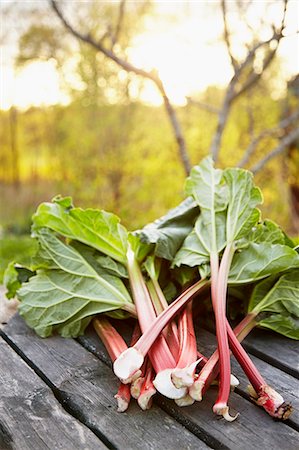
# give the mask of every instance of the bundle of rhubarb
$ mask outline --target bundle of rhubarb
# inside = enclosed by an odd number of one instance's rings
[[[44,338],[56,332],[65,337],[76,337],[83,334],[88,325],[92,324],[105,346],[113,363],[113,369],[121,384],[116,395],[119,411],[126,411],[131,397],[136,398],[142,410],[150,407],[153,396],[157,391],[182,406],[201,400],[211,383],[217,380],[219,392],[212,411],[230,421],[236,419],[229,414],[228,400],[231,388],[237,381],[231,373],[230,357],[232,353],[248,377],[251,397],[272,416],[279,419],[287,419],[292,408],[263,378],[240,343],[255,326],[271,329],[293,339],[299,339],[299,253],[291,239],[271,220],[262,220],[258,206],[262,201],[261,191],[254,186],[252,173],[235,167],[222,170],[214,168],[212,159],[208,157],[192,170],[186,182],[186,200],[163,217],[137,231],[127,232],[115,215],[101,210],[74,208],[70,198],[56,198],[50,203],[41,203],[33,217],[32,236],[38,243],[38,250],[29,267],[22,267],[12,262],[4,273],[9,298],[17,296],[20,301],[19,313],[30,327]],[[215,326],[217,344],[214,354],[208,358],[201,354],[194,330],[194,310],[197,323],[203,316]],[[128,344],[120,334],[117,324],[127,318],[132,326],[131,340]],[[243,318],[232,330],[231,316]]]

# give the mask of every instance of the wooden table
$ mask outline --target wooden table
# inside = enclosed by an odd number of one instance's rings
[[[297,343],[273,334],[256,330],[247,340],[245,345],[268,382],[281,392],[285,399],[291,401],[295,409],[290,419],[283,423],[275,421],[250,401],[246,391],[247,380],[233,359],[233,372],[240,379],[240,386],[230,397],[231,412],[239,411],[240,415],[234,423],[228,423],[212,414],[213,401],[217,394],[217,389],[211,389],[203,401],[181,409],[173,402],[156,395],[152,408],[144,413],[133,400],[127,412],[117,413],[114,395],[118,387],[118,383],[110,368],[111,364],[99,340],[92,331],[78,340],[55,337],[41,339],[28,328],[20,317],[16,314],[0,333],[0,379],[1,383],[0,436],[0,450],[27,450],[58,449],[69,450],[106,449],[153,449],[157,450],[206,449],[211,448],[215,449],[294,450],[299,448],[299,377]],[[213,351],[213,336],[206,333],[199,333],[199,348],[208,355]]]

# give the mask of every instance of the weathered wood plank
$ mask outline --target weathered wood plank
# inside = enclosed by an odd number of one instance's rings
[[[299,382],[297,379],[285,372],[250,354],[250,356],[256,366],[266,381],[280,393],[284,397],[285,401],[288,401],[292,403],[294,410],[291,417],[291,421],[299,427],[299,400],[298,396],[299,390]],[[215,336],[208,332],[200,329],[197,333],[199,347],[208,357],[212,354],[216,345],[216,340]],[[232,372],[236,375],[240,382],[239,389],[243,394],[247,394],[247,386],[249,383],[246,376],[235,359],[232,357]]]
[[[299,379],[299,363],[298,342],[293,340],[284,338],[276,333],[269,331],[264,331],[260,329],[254,329],[244,342],[244,347],[253,354],[274,366],[282,370]]]
[[[10,340],[48,379],[59,390],[58,394],[65,403],[67,407],[72,409],[74,414],[79,414],[82,421],[94,431],[98,431],[105,434],[113,446],[120,449],[203,449],[207,450],[208,446],[157,406],[153,406],[151,410],[144,412],[139,409],[136,403],[131,404],[127,413],[120,414],[116,412],[116,405],[113,397],[118,387],[118,383],[108,366],[87,351],[76,341],[54,337],[46,339],[41,339],[28,329],[20,318],[16,315],[3,330]]]
[[[90,430],[66,412],[55,398],[49,387],[43,382],[9,346],[1,337],[0,340],[0,383],[1,387],[0,408],[0,450],[32,450],[55,449],[73,450],[102,449],[107,448]]]
[[[230,404],[232,415],[235,411],[240,413],[239,419],[232,423],[228,423],[221,419],[216,418],[212,411],[212,407],[217,395],[217,389],[211,389],[206,395],[203,401],[186,408],[178,408],[174,403],[160,397],[157,402],[178,420],[186,425],[190,429],[200,429],[202,433],[212,436],[218,441],[222,443],[226,448],[240,450],[258,449],[263,448],[267,439],[267,445],[273,449],[277,449],[294,450],[297,446],[299,437],[299,433],[294,430],[282,422],[276,422],[271,418],[261,409],[236,393],[232,393],[230,399]],[[101,343],[93,331],[89,329],[84,337],[80,338],[81,343],[99,356],[98,357],[107,362],[106,352]],[[201,344],[201,348],[210,353],[214,350],[215,337],[209,335],[211,342],[207,338],[208,345]],[[269,432],[266,439],[264,432],[266,428]],[[219,448],[216,444],[215,448]]]

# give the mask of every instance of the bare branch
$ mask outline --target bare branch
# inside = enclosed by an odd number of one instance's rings
[[[201,109],[205,110],[214,114],[219,114],[220,110],[214,106],[197,100],[192,99],[191,97],[187,96],[186,99],[188,103],[189,104],[194,105],[200,108]]]
[[[284,7],[280,26],[278,30],[273,26],[273,35],[268,40],[257,43],[252,49],[248,51],[247,55],[243,62],[239,65],[233,65],[235,72],[228,85],[218,117],[218,121],[215,133],[214,134],[210,148],[210,152],[215,162],[217,161],[220,149],[221,142],[224,130],[226,126],[227,122],[233,102],[241,95],[248,91],[251,87],[257,83],[273,59],[277,51],[280,41],[283,37],[283,32],[285,25],[286,11],[288,0],[284,0]],[[253,67],[250,74],[244,82],[240,84],[241,77],[254,61],[258,50],[264,46],[268,47],[269,51],[267,56],[264,58],[261,70],[258,72],[254,72]],[[276,41],[276,45],[274,49],[270,49],[270,44]],[[224,25],[226,29],[225,33],[228,37],[226,18]],[[227,46],[230,54],[230,43],[228,39]],[[224,6],[224,14],[226,17],[225,6]],[[224,2],[222,0],[222,7]]]
[[[252,140],[245,151],[244,155],[237,165],[240,167],[244,167],[248,163],[250,158],[255,151],[258,145],[264,138],[268,136],[272,136],[281,133],[285,129],[294,123],[299,117],[299,108],[293,114],[279,122],[275,127],[268,129],[263,130],[261,133]]]
[[[238,67],[238,63],[234,57],[232,53],[230,38],[229,32],[228,30],[227,17],[226,0],[221,0],[221,5],[223,22],[224,26],[224,38],[229,56],[231,61],[231,63],[235,71],[236,71]]]
[[[64,16],[57,4],[56,0],[49,0],[52,7],[55,12],[60,19],[66,29],[74,36],[78,39],[90,45],[97,51],[101,52],[108,58],[112,60],[126,71],[134,73],[144,78],[152,81],[158,89],[163,99],[164,105],[167,112],[178,147],[179,154],[186,174],[189,174],[191,166],[184,137],[175,111],[167,95],[163,84],[156,71],[147,71],[137,67],[114,53],[113,49],[108,49],[104,46],[102,41],[96,42],[90,34],[83,34],[74,28]]]
[[[233,100],[233,95],[235,87],[236,79],[232,78],[227,88],[222,106],[218,115],[218,121],[217,125],[216,130],[213,137],[210,149],[210,152],[215,162],[217,161],[222,137],[228,118],[230,110],[231,105]]]
[[[111,39],[112,43],[112,49],[114,46],[117,42],[119,38],[124,17],[125,10],[125,6],[126,0],[122,0],[120,1],[118,17],[116,26],[114,34],[113,34]]]
[[[295,129],[281,140],[278,146],[269,153],[262,159],[257,163],[250,169],[254,174],[261,170],[264,166],[266,164],[272,159],[280,154],[284,151],[285,151],[286,147],[293,143],[298,137],[299,139],[299,127]]]

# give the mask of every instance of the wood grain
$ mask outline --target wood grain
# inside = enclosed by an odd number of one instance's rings
[[[1,394],[0,401],[0,450],[31,450],[54,449],[74,450],[81,449],[87,450],[103,449],[107,448],[91,431],[77,420],[65,412],[49,388],[5,342],[0,337],[0,356],[1,360],[0,371]]]
[[[69,411],[96,433],[100,433],[106,436],[112,447],[120,449],[162,449],[208,449],[207,445],[168,414],[156,405],[146,412],[141,411],[136,403],[132,402],[127,413],[117,413],[115,401],[113,397],[118,388],[118,382],[108,366],[83,348],[80,344],[71,339],[63,339],[59,337],[53,337],[46,339],[41,339],[30,330],[19,317],[15,316],[4,329],[5,336],[9,341],[32,366],[38,368],[40,376],[44,377],[57,391],[57,396]]]

